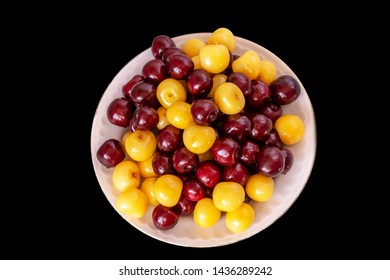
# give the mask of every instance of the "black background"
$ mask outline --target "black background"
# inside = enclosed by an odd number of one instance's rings
[[[5,245],[0,251],[0,259],[389,259],[387,191],[388,183],[382,183],[381,162],[370,158],[381,153],[371,145],[381,145],[378,135],[373,132],[373,120],[367,117],[369,105],[354,105],[367,95],[366,71],[354,72],[364,54],[355,48],[361,41],[364,23],[345,18],[346,11],[322,6],[305,8],[306,12],[293,10],[294,5],[269,8],[227,7],[228,13],[216,9],[201,13],[202,7],[171,9],[168,3],[161,8],[154,12],[121,6],[102,8],[100,12],[79,7],[50,9],[44,15],[31,17],[8,34],[6,56],[12,60],[8,73],[10,87],[4,107],[9,107],[13,114],[6,114],[5,127],[10,135],[3,143],[4,165],[1,204],[1,239]],[[107,86],[124,65],[140,52],[149,47],[154,37],[163,33],[172,37],[190,33],[211,32],[220,27],[227,27],[236,35],[260,44],[281,58],[296,74],[304,86],[313,104],[317,128],[317,154],[312,174],[299,198],[285,214],[267,229],[248,239],[226,246],[211,248],[188,248],[167,244],[144,235],[121,218],[108,202],[101,190],[93,170],[90,146],[90,136],[95,109]]]

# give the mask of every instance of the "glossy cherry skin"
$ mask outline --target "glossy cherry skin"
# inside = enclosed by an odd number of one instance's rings
[[[271,120],[274,124],[275,122],[283,113],[282,106],[272,101],[268,102],[266,102],[263,104],[261,106],[258,110],[260,110],[258,112],[262,114],[271,119]]]
[[[171,229],[175,227],[179,220],[179,214],[170,207],[164,206],[160,204],[156,206],[155,207],[152,212],[152,217],[153,223],[155,227],[161,230],[166,230]]]
[[[259,144],[254,141],[248,139],[240,143],[240,156],[239,161],[248,167],[251,166],[257,162],[258,154],[260,150]]]
[[[216,184],[220,182],[222,178],[222,169],[220,165],[218,164],[213,160],[208,160],[200,163],[199,164],[195,172],[195,177],[207,188],[214,188]]]
[[[251,125],[252,127],[251,121],[247,116],[239,114],[234,114],[236,115],[230,115],[225,118],[223,124],[223,131],[226,136],[229,136],[239,142],[241,142],[247,138],[250,134],[251,130]]]
[[[138,107],[144,106],[148,106],[152,107],[156,109],[159,107],[159,101],[158,101],[156,93],[157,85],[152,83],[149,83],[144,80],[139,82],[134,85],[129,95],[134,104]]]
[[[185,54],[183,54],[178,52],[170,56],[169,61],[166,62],[167,71],[170,77],[175,79],[178,80],[182,80],[187,78],[193,70],[194,68],[194,63],[190,57]]]
[[[219,110],[216,104],[213,100],[207,99],[197,99],[192,102],[191,107],[191,113],[193,118],[195,122],[196,123],[200,125],[211,125],[218,119],[219,115]]]
[[[255,114],[251,119],[251,128],[250,135],[251,139],[255,140],[256,141],[260,141],[265,139],[269,137],[268,136],[273,127],[273,124],[271,120],[267,117],[261,114]]]
[[[142,70],[141,69],[143,77],[144,75],[145,80],[151,83],[159,84],[161,82],[169,76],[167,70],[165,63],[160,59],[151,59],[143,65]]]
[[[221,137],[223,138],[216,139],[213,145],[210,150],[213,158],[219,165],[224,166],[233,166],[238,163],[239,157],[239,151],[240,147],[237,141],[236,141],[229,137]]]
[[[159,35],[154,38],[151,45],[151,51],[153,56],[158,59],[161,59],[161,57],[165,50],[169,48],[170,47],[176,47],[176,43],[174,42],[172,38],[166,35],[162,34],[163,35]]]
[[[293,77],[289,75],[281,75],[272,82],[271,81],[270,87],[272,100],[276,103],[277,103],[281,105],[285,105],[289,104],[293,102],[300,96],[301,90],[300,86],[297,80]]]
[[[251,94],[252,90],[252,83],[250,79],[244,74],[240,72],[232,72],[227,78],[227,82],[231,82],[235,84],[239,87],[246,98]]]
[[[112,168],[114,167],[125,159],[126,155],[124,148],[120,142],[118,140],[114,139],[108,139],[99,147],[96,153],[97,158],[100,163],[107,168]]]
[[[181,145],[182,141],[182,130],[170,124],[167,125],[167,126],[157,132],[156,137],[157,142],[157,146],[161,152],[166,153],[172,153]]]
[[[275,177],[281,174],[282,174],[283,171],[285,167],[285,157],[283,153],[279,148],[272,146],[261,147],[258,156],[257,166],[258,170],[259,173],[270,177]]]
[[[137,107],[135,111],[134,112],[132,119],[132,125],[135,130],[139,129],[140,130],[151,130],[155,128],[158,123],[159,119],[159,117],[157,111],[153,107],[147,106],[143,106],[141,107]]]
[[[188,199],[182,194],[177,204],[171,208],[171,209],[177,213],[182,216],[187,216],[193,213],[196,203],[196,201],[192,201]]]
[[[131,90],[135,84],[139,82],[144,80],[144,78],[141,74],[137,74],[133,76],[127,83],[122,86],[122,93],[125,98],[130,99],[130,94]]]
[[[194,177],[190,177],[183,182],[183,188],[182,190],[183,194],[188,200],[193,201],[198,201],[204,197],[205,197],[206,193],[205,192],[206,187],[196,178]]]
[[[168,47],[163,53],[161,57],[161,60],[166,64],[168,61],[169,63],[170,56],[171,56],[176,53],[180,53],[185,54],[183,50],[181,48],[177,47]]]
[[[242,163],[238,162],[235,166],[230,166],[224,167],[223,172],[222,180],[225,181],[236,182],[240,184],[244,187],[249,179],[250,175],[251,175],[249,171]]]
[[[194,69],[189,75],[187,81],[187,86],[190,93],[196,98],[201,98],[206,96],[210,91],[212,89],[213,83],[211,76],[202,69]]]
[[[248,106],[252,108],[259,108],[264,104],[267,102],[271,101],[271,93],[269,85],[259,80],[253,80],[252,83],[252,90],[248,96],[247,97]]]
[[[159,153],[154,156],[152,160],[152,166],[155,173],[159,175],[170,174],[171,174],[175,173],[175,169],[173,167],[172,163],[172,159],[171,155],[167,155]]]
[[[109,122],[117,126],[124,127],[128,127],[133,114],[134,107],[133,106],[131,100],[124,98],[114,98],[110,103],[107,109],[107,118]]]
[[[193,172],[198,165],[199,161],[199,159],[198,155],[188,150],[186,147],[183,146],[175,150],[172,156],[172,164],[175,170],[180,174],[189,173]]]
[[[280,149],[283,147],[283,142],[282,142],[280,137],[276,129],[274,128],[272,128],[268,136],[264,141],[265,146],[274,146]]]
[[[287,174],[290,170],[293,165],[294,161],[294,155],[292,151],[286,148],[281,148],[282,153],[284,154],[285,160],[285,166],[282,172],[282,174]]]

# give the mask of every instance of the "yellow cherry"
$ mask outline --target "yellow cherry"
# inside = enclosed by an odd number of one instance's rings
[[[292,145],[297,143],[301,141],[305,133],[305,128],[304,124],[302,120],[298,115],[292,114],[285,114],[276,119],[274,126],[279,135],[282,142],[287,145]]]
[[[209,126],[199,125],[193,123],[183,130],[183,142],[186,148],[192,152],[196,154],[201,154],[207,152],[211,148],[214,143],[216,139],[216,133],[213,127]]]
[[[233,115],[239,113],[244,109],[245,105],[245,99],[244,95],[239,87],[235,84],[231,82],[225,82],[218,86],[214,93],[214,100],[217,105],[222,112],[229,115]]]
[[[131,188],[119,194],[115,202],[116,208],[120,213],[128,215],[135,218],[139,218],[143,217],[146,213],[149,203],[148,199],[144,192],[137,188]]]
[[[247,184],[245,186],[245,190],[248,196],[249,197],[255,201],[259,202],[263,202],[267,201],[272,197],[274,189],[274,181],[272,177],[265,176],[261,174],[254,174],[249,177]]]
[[[228,49],[225,45],[206,45],[200,49],[199,54],[200,63],[202,68],[203,69],[210,73],[215,74],[223,72],[229,65],[230,61],[230,53]]]
[[[143,161],[147,159],[153,155],[156,149],[157,141],[155,136],[152,131],[148,131],[136,130],[130,135],[126,138],[125,149],[130,158],[136,161]]]
[[[186,91],[184,87],[178,80],[172,78],[168,78],[159,83],[156,90],[156,95],[158,100],[163,107],[168,108],[174,103],[178,101],[185,101],[186,99]]]
[[[259,76],[261,69],[261,59],[260,57],[255,51],[251,50],[246,50],[242,55],[232,62],[232,68],[233,72],[240,72],[245,74],[250,80],[254,80],[255,79]]]
[[[139,186],[140,182],[140,171],[138,166],[135,162],[128,160],[124,160],[115,166],[113,170],[112,176],[113,186],[121,192],[133,187],[136,188]]]

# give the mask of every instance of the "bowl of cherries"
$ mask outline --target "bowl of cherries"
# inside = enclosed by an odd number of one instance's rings
[[[172,37],[163,34],[151,39],[150,46],[125,65],[113,79],[103,94],[95,112],[91,133],[91,153],[93,165],[98,182],[109,203],[132,226],[151,237],[167,243],[190,247],[211,247],[227,245],[254,236],[271,225],[286,212],[297,199],[307,183],[314,164],[316,149],[316,129],[314,111],[308,95],[298,77],[280,58],[260,45],[235,35],[228,28],[222,27],[208,33],[195,33]]]

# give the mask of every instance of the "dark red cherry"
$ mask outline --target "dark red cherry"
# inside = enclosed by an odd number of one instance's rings
[[[96,156],[98,160],[101,164],[107,168],[112,168],[125,159],[126,155],[124,148],[120,142],[118,140],[114,139],[109,139],[105,141],[104,141],[98,149],[96,153]]]
[[[155,227],[161,230],[166,230],[171,229],[175,227],[179,220],[179,214],[170,207],[164,206],[160,204],[156,206],[155,207],[152,212],[152,217],[153,223]]]

